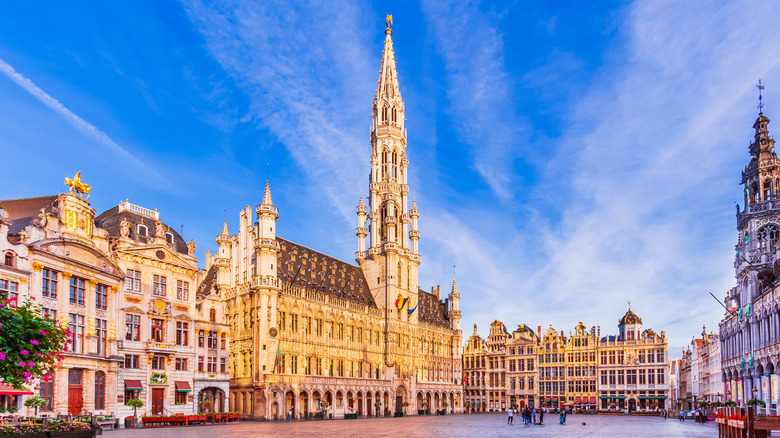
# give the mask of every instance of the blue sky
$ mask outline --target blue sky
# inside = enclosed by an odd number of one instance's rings
[[[239,208],[260,203],[268,165],[281,236],[348,261],[354,261],[357,200],[367,190],[369,117],[381,56],[385,13],[394,14],[393,35],[401,92],[406,102],[410,180],[421,214],[421,285],[450,287],[454,265],[462,302],[464,335],[477,323],[484,337],[492,320],[502,319],[510,330],[520,323],[569,331],[580,321],[613,334],[629,300],[648,328],[667,331],[673,356],[705,325],[715,331],[723,311],[707,292],[721,296],[734,284],[735,201],[741,203],[740,172],[749,159],[748,147],[756,114],[756,81],[763,78],[767,116],[780,120],[780,35],[773,31],[780,4],[769,2],[650,1],[644,2],[467,2],[436,0],[394,2],[334,0],[327,2],[133,2],[133,9],[121,2],[9,3],[0,4],[0,150],[5,164],[0,199],[44,195],[64,191],[63,179],[79,170],[92,188],[91,204],[100,212],[124,200],[159,210],[164,221],[196,241],[202,264],[204,249],[214,249],[225,209],[234,232]]]

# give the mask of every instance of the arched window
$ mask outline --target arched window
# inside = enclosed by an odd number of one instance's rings
[[[757,183],[753,183],[751,188],[752,188],[750,195],[751,195],[750,198],[752,202],[756,202],[757,201],[757,197],[759,192],[759,188]]]
[[[105,410],[105,373],[102,371],[97,371],[95,374],[95,400],[94,404],[95,410]]]
[[[10,267],[14,267],[15,261],[15,256],[13,252],[9,251],[5,253],[4,258],[4,263],[5,265]]]
[[[137,232],[139,236],[147,236],[148,234],[148,230],[146,226],[141,224],[140,223],[137,227]]]
[[[211,308],[209,312],[209,321],[212,322],[216,322],[216,310],[213,308]]]
[[[771,189],[771,180],[768,178],[764,180],[763,185],[763,200],[767,200],[770,199]]]
[[[758,230],[756,238],[757,244],[758,249],[763,250],[772,250],[777,246],[778,237],[780,237],[780,233],[777,226],[773,224],[768,224]]]
[[[174,237],[172,233],[168,232],[165,233],[166,241],[169,244],[173,244],[174,240]]]
[[[392,122],[397,122],[397,111],[395,107],[392,110]]]
[[[387,107],[383,107],[382,110],[382,121],[384,122],[388,120],[388,111]]]

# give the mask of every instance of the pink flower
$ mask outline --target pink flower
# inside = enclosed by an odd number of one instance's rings
[[[38,345],[39,343],[38,341],[33,339],[34,340],[30,340],[30,343],[34,345]]]
[[[49,333],[44,330],[42,328],[40,331],[41,334],[46,335]]]
[[[20,353],[22,355],[27,355],[30,353],[26,350],[21,350]]]
[[[2,328],[2,323],[0,323],[0,328]]]
[[[25,362],[21,362],[20,361],[19,366],[23,367],[27,365],[26,364]]]
[[[33,366],[34,368],[35,364],[33,361],[29,361],[28,366],[32,368]]]
[[[25,379],[29,379],[32,375],[30,372],[26,372],[24,373]]]
[[[43,357],[43,354],[41,353],[37,353],[35,354],[39,357]]]
[[[4,360],[6,358],[6,354],[1,352],[0,353],[0,360]]]

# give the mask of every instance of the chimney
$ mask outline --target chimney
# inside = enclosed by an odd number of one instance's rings
[[[539,325],[537,330],[538,332],[538,338],[542,339],[541,338],[541,325]]]

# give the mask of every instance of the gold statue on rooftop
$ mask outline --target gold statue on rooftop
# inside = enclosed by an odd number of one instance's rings
[[[86,195],[86,199],[88,199],[91,186],[81,182],[80,170],[74,177],[73,179],[67,177],[64,183],[70,187],[70,193],[77,193],[81,195]]]
[[[386,17],[386,24],[387,28],[390,28],[390,24],[391,26],[393,23],[393,19],[391,14],[388,14]]]

